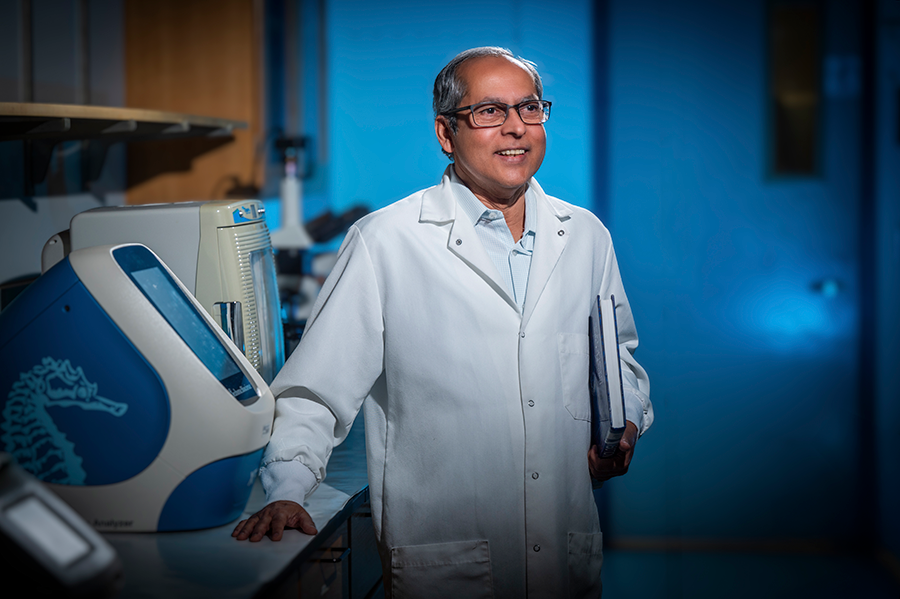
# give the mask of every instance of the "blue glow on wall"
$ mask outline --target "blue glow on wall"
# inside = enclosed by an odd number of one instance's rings
[[[638,357],[650,373],[657,424],[639,443],[629,476],[609,484],[611,536],[732,538],[839,538],[851,536],[856,522],[844,513],[855,505],[856,457],[844,450],[857,433],[856,378],[858,300],[856,199],[859,189],[857,100],[823,98],[823,175],[804,179],[778,180],[769,178],[765,1],[721,4],[704,1],[639,0],[610,3],[610,225],[641,340]],[[848,27],[830,32],[829,43],[853,46],[845,37],[853,22],[845,18]]]

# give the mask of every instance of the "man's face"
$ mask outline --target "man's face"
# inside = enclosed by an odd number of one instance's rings
[[[504,124],[498,127],[482,128],[475,127],[469,111],[459,113],[457,134],[453,134],[445,117],[438,117],[435,131],[444,150],[453,154],[457,175],[480,199],[495,203],[507,203],[523,194],[529,180],[538,170],[545,154],[546,138],[543,125],[526,125],[514,109],[510,109],[509,114]],[[464,106],[488,101],[514,105],[529,99],[538,99],[531,74],[518,63],[503,57],[482,57],[467,61],[460,67],[459,74],[466,83],[467,93],[459,105]]]

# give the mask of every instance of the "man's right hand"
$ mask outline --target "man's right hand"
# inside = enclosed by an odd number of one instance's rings
[[[252,542],[259,542],[267,533],[273,541],[279,541],[285,528],[295,528],[308,535],[314,535],[318,532],[310,516],[304,508],[295,502],[291,501],[274,501],[249,518],[238,523],[231,536],[239,540],[244,540],[248,539]]]

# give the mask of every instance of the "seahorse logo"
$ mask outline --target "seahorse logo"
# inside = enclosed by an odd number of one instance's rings
[[[0,428],[4,432],[0,436],[6,451],[14,456],[19,465],[43,481],[60,484],[83,485],[87,474],[82,467],[82,458],[76,454],[74,444],[58,429],[47,411],[48,406],[77,407],[86,410],[100,410],[121,418],[128,409],[128,405],[97,396],[98,385],[87,381],[80,366],[73,368],[68,360],[56,360],[46,356],[40,364],[33,367],[30,371],[21,373],[19,381],[15,382],[8,396]]]

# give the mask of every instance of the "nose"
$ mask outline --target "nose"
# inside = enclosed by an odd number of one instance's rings
[[[527,130],[527,126],[522,119],[517,109],[511,106],[506,119],[502,126],[502,131],[513,135],[517,137],[523,136]]]

